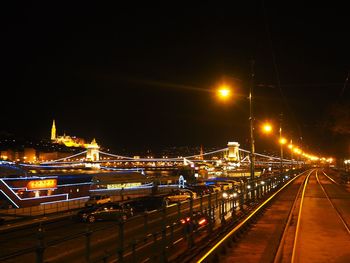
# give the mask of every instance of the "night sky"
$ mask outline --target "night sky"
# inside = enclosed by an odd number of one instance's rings
[[[49,138],[52,119],[56,120],[58,132],[90,139],[94,137],[104,146],[118,151],[123,148],[136,149],[160,149],[167,146],[212,146],[225,147],[227,141],[239,141],[243,148],[248,149],[248,94],[251,71],[251,59],[255,61],[255,72],[254,103],[257,127],[264,119],[270,119],[278,126],[279,114],[283,112],[283,129],[287,137],[312,152],[329,156],[350,156],[350,94],[350,84],[345,81],[350,69],[349,10],[344,6],[331,2],[309,6],[302,4],[272,3],[268,1],[244,1],[251,4],[237,5],[235,0],[225,3],[199,4],[194,7],[177,3],[141,6],[135,3],[129,6],[116,5],[112,6],[87,3],[75,4],[20,4],[4,7],[2,30],[1,124],[0,129],[2,136],[9,134],[31,138]],[[233,102],[224,104],[217,101],[211,90],[224,80],[235,85]],[[276,149],[277,145],[272,137],[262,136],[256,128],[257,152]]]

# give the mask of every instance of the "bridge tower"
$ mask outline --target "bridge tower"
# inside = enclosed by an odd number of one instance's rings
[[[228,142],[228,155],[227,157],[229,161],[239,162],[240,161],[239,148],[240,144],[237,142]]]
[[[93,139],[91,143],[87,145],[87,149],[86,158],[88,161],[99,161],[99,148],[100,148],[98,144],[97,144],[95,139]]]

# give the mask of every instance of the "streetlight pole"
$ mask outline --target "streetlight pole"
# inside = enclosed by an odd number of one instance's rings
[[[254,125],[253,108],[253,104],[252,106],[253,100],[253,94],[254,80],[255,74],[254,69],[254,65],[255,61],[253,60],[252,59],[251,66],[251,82],[249,96],[249,110],[250,116],[249,114],[250,130],[250,144],[251,148],[250,155],[250,179],[253,180],[254,180],[255,174],[255,154],[254,135]]]
[[[291,138],[290,142],[291,148],[291,170],[293,170],[293,143]]]
[[[281,112],[280,117],[280,123],[279,134],[280,150],[280,172],[282,175],[283,171],[283,151],[282,134],[282,118],[283,116]]]
[[[251,63],[251,82],[249,86],[249,112],[250,134],[250,152],[249,156],[250,160],[250,180],[254,180],[255,174],[255,155],[254,134],[254,128],[253,99],[254,77],[255,77],[254,66],[254,60],[252,60]],[[230,96],[230,91],[225,84],[217,91],[218,98],[225,100],[229,98]]]

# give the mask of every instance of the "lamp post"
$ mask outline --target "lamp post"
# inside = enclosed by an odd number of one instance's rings
[[[254,67],[255,62],[252,59],[251,66],[251,81],[249,93],[249,110],[250,134],[250,147],[251,145],[250,154],[250,179],[254,181],[255,175],[255,150],[254,131],[254,126],[253,107],[253,91],[255,74]]]
[[[288,147],[291,151],[291,170],[293,170],[293,143],[291,138],[290,143],[288,146]]]
[[[279,134],[280,150],[280,172],[282,175],[283,171],[283,147],[284,141],[282,135],[282,112],[280,115],[280,123]]]
[[[254,181],[255,175],[255,152],[254,131],[254,124],[253,103],[253,91],[255,74],[254,69],[254,65],[255,63],[253,59],[251,62],[251,82],[249,86],[249,113],[250,135],[250,152],[249,156],[250,160],[250,179]],[[217,91],[217,95],[220,100],[226,100],[231,96],[231,92],[229,87],[228,86],[224,84]]]

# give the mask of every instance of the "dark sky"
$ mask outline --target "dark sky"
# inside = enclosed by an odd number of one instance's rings
[[[92,4],[85,2],[78,4],[16,4],[3,9],[2,51],[1,106],[2,110],[1,131],[35,138],[48,137],[52,119],[56,119],[57,131],[90,139],[94,137],[104,145],[116,150],[123,148],[138,149],[183,145],[225,146],[228,140],[239,141],[246,149],[248,141],[248,95],[252,58],[255,62],[255,105],[256,124],[268,118],[278,124],[279,113],[283,112],[283,125],[286,135],[314,152],[340,156],[349,153],[349,85],[344,81],[350,69],[349,13],[347,7],[329,1],[327,5],[277,4],[266,1],[249,1],[244,5],[222,3],[200,4],[194,7],[177,3],[139,6],[135,3],[129,6],[117,5],[113,6]],[[210,90],[223,80],[236,82],[234,102],[226,105],[217,102]],[[265,138],[256,131],[257,151],[276,146],[272,138]]]

